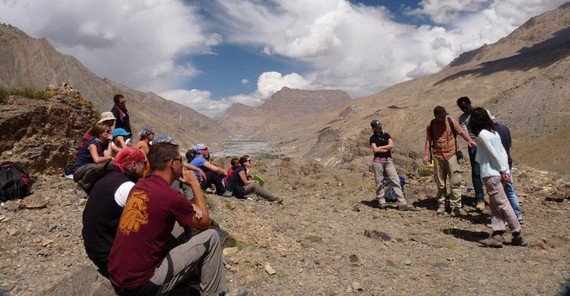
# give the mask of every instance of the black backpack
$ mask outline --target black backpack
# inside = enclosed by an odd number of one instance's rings
[[[11,199],[22,198],[26,196],[30,195],[31,184],[31,180],[26,171],[19,165],[15,163],[11,162],[5,162],[0,165],[0,201],[4,202]]]

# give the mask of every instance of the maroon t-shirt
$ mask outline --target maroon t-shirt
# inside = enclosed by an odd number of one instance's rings
[[[147,283],[168,253],[168,245],[175,220],[182,226],[187,226],[195,213],[190,201],[179,192],[171,189],[165,180],[160,177],[154,175],[139,182],[132,188],[122,213],[114,242],[109,257],[108,270],[111,282],[116,286],[129,290],[136,289]]]

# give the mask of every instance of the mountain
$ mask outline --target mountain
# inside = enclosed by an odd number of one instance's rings
[[[165,99],[151,92],[142,92],[134,90],[108,79],[102,79],[83,66],[75,57],[58,53],[47,39],[43,38],[38,39],[30,37],[20,30],[10,25],[1,24],[0,29],[0,84],[9,87],[16,87],[29,86],[44,89],[49,85],[61,85],[65,83],[80,91],[83,97],[91,101],[101,112],[110,110],[113,104],[112,97],[118,93],[123,94],[127,99],[127,106],[136,132],[147,126],[151,127],[158,133],[164,133],[174,137],[184,150],[197,142],[208,142],[210,146],[215,146],[225,137],[226,132],[218,127],[213,120],[186,106]]]
[[[327,122],[337,116],[337,109],[339,105],[343,106],[353,101],[345,91],[339,90],[301,90],[284,87],[261,105],[256,107],[251,107],[241,104],[234,104],[217,117],[216,121],[234,137],[239,138],[266,140],[281,146],[284,141],[299,141],[296,146],[292,147],[283,146],[282,153],[289,154],[299,154],[305,147],[309,147],[315,144],[314,137],[303,137],[303,135],[310,135],[322,127],[323,121]]]

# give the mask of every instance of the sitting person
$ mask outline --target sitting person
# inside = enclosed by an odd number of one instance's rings
[[[156,143],[151,146],[148,156],[152,172],[151,176],[137,183],[131,190],[122,214],[109,258],[108,270],[111,282],[118,295],[164,295],[173,294],[188,286],[189,282],[199,279],[200,295],[225,295],[227,290],[221,243],[217,231],[209,229],[210,221],[209,211],[198,181],[193,173],[183,169],[182,160],[178,151],[178,146],[170,143]],[[203,231],[193,236],[188,241],[176,241],[171,233],[176,221],[182,226],[189,226]],[[194,194],[194,204],[178,192],[169,188],[174,179],[191,186]]]
[[[230,177],[229,176],[228,182],[224,196],[234,196],[238,198],[244,198],[246,194],[254,193],[263,198],[269,201],[281,203],[283,202],[283,199],[275,196],[268,191],[264,189],[260,186],[256,180],[248,179],[247,174],[247,169],[253,166],[251,158],[247,155],[243,155],[239,160],[240,166],[236,168]]]
[[[116,157],[113,169],[96,182],[89,194],[83,213],[83,226],[82,233],[85,249],[88,256],[98,268],[98,270],[103,276],[108,277],[107,269],[108,257],[112,247],[121,214],[129,193],[131,189],[142,175],[146,166],[146,157],[144,153],[138,149],[131,147],[127,147],[119,152]]]
[[[73,165],[68,169],[66,171],[66,177],[70,177],[81,166],[91,163],[101,163],[112,159],[112,154],[110,142],[112,138],[109,126],[103,123],[97,123],[90,131],[91,139],[84,143],[83,147],[79,151],[77,159]]]
[[[111,132],[115,129],[116,119],[112,113],[113,112],[105,112],[101,113],[101,118],[98,122],[98,124],[102,124],[100,123],[106,124],[109,128]],[[91,134],[91,128],[90,130],[86,132],[82,139],[79,143],[77,148],[76,149],[76,153],[79,153],[80,149],[84,146],[87,141],[93,138]]]
[[[208,188],[213,184],[216,186],[216,195],[223,195],[225,191],[225,188],[223,184],[222,179],[226,174],[225,170],[220,167],[209,162],[209,154],[208,147],[204,144],[197,144],[194,148],[196,155],[190,163],[193,166],[201,169],[205,174],[205,178],[200,179],[201,188],[204,190]],[[200,177],[198,172],[195,171],[196,176]]]
[[[223,180],[225,185],[227,186],[228,182],[229,176],[231,176],[235,169],[240,166],[239,159],[237,158],[232,158],[230,162],[231,163],[231,167],[227,170],[226,176]]]
[[[128,146],[128,142],[125,142],[125,138],[126,138],[130,137],[130,134],[122,128],[117,128],[112,131],[112,140],[111,144],[112,148],[112,155],[114,156],[122,149]]]
[[[136,146],[135,147],[143,151],[146,155],[148,154],[151,142],[153,141],[155,137],[154,132],[151,128],[147,127],[144,127],[140,134],[140,139]]]

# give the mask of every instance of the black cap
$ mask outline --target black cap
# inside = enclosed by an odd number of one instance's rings
[[[382,125],[379,120],[375,120],[377,119],[373,120],[372,119],[371,126],[373,128],[377,128],[382,126]]]
[[[436,106],[434,109],[434,116],[444,116],[448,115],[448,114],[445,108],[441,106]]]

